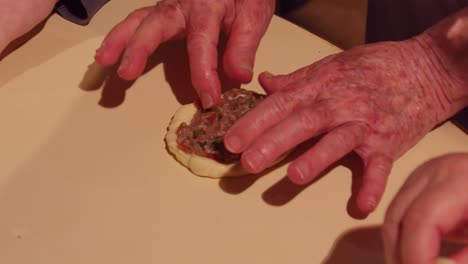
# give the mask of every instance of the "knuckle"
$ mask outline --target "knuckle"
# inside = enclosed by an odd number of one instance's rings
[[[299,123],[304,130],[308,133],[313,133],[315,134],[324,132],[321,130],[325,130],[328,128],[322,123],[325,122],[330,121],[332,117],[331,118],[328,112],[324,109],[313,107],[305,107],[298,115]]]
[[[353,147],[354,143],[352,139],[353,135],[349,135],[353,133],[351,133],[342,129],[337,129],[337,130],[333,132],[333,143],[336,147],[343,148],[348,148]]]
[[[157,13],[165,19],[169,21],[173,21],[178,17],[179,17],[184,14],[182,11],[182,3],[179,1],[161,1],[156,4],[155,9]]]
[[[302,128],[306,130],[308,130],[314,128],[318,122],[317,114],[316,113],[313,109],[307,108],[299,114],[299,123],[300,123]]]
[[[276,110],[277,111],[292,111],[294,108],[295,103],[296,105],[296,98],[289,92],[280,90],[275,94],[271,96],[272,108]]]
[[[208,33],[201,31],[191,31],[187,36],[187,41],[188,45],[187,46],[189,50],[194,51],[199,51],[203,50],[207,48],[211,48],[216,49],[217,43],[217,41],[209,36]]]

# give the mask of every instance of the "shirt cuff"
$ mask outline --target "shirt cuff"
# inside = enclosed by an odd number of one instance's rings
[[[74,23],[81,25],[87,25],[95,14],[97,13],[100,8],[106,4],[110,0],[60,0],[56,6],[56,12],[63,17],[68,20]]]
[[[464,130],[464,132],[468,133],[468,108],[466,108],[464,109],[456,115],[454,117],[452,120],[455,124],[457,124],[460,128]]]

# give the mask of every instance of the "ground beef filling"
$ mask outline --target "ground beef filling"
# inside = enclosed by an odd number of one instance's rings
[[[199,109],[193,118],[190,124],[183,123],[178,127],[177,134],[177,139],[178,147],[187,153],[193,153],[200,156],[211,158],[221,163],[228,164],[238,161],[241,155],[230,153],[224,146],[223,138],[228,129],[241,117],[250,110],[254,108],[264,97],[264,96],[251,91],[240,89],[231,89],[222,95],[220,104],[216,107],[208,110]]]

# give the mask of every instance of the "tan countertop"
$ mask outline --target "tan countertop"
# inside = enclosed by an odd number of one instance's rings
[[[163,140],[169,120],[179,106],[194,99],[194,93],[190,88],[185,50],[182,42],[163,46],[151,60],[154,68],[135,82],[122,82],[111,71],[99,70],[92,64],[94,52],[106,32],[132,10],[150,4],[154,1],[137,1],[113,0],[103,8],[88,27],[76,26],[53,14],[32,39],[0,61],[0,218],[0,263],[16,264],[193,263],[282,263],[371,264],[382,263],[382,250],[379,235],[379,228],[387,205],[406,176],[422,161],[444,153],[468,150],[468,138],[452,124],[448,123],[436,129],[396,163],[382,203],[376,212],[363,221],[351,219],[346,212],[346,203],[349,197],[352,171],[345,166],[337,166],[320,180],[304,189],[284,180],[287,162],[262,175],[220,181],[196,177],[180,165],[167,153]],[[267,70],[277,73],[286,73],[340,50],[325,41],[279,18],[274,18],[258,52],[255,74]],[[255,80],[248,88],[261,89]]]

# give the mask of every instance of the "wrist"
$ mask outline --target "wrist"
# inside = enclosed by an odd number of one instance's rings
[[[434,98],[438,103],[438,121],[443,122],[468,105],[468,64],[468,8],[437,24],[420,35],[408,41],[409,45],[413,45],[417,51],[414,58],[421,67],[426,80],[423,85],[431,87]]]

